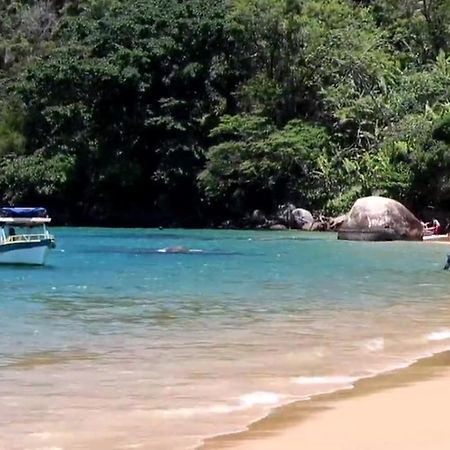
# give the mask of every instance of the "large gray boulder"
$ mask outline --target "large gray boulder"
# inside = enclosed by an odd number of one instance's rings
[[[353,206],[346,219],[342,225],[338,233],[338,239],[355,240],[383,241],[396,240],[422,240],[423,236],[423,225],[404,205],[392,199],[375,196],[358,199]]]

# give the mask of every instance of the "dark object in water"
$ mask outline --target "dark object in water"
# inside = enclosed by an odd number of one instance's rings
[[[165,253],[190,253],[190,250],[187,248],[183,246],[177,246],[173,247],[169,247],[165,249]]]
[[[447,261],[443,269],[444,270],[449,270],[450,266],[450,253],[448,253],[447,256]]]

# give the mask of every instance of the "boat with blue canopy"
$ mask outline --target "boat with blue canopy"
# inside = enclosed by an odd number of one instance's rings
[[[54,236],[49,233],[47,226],[51,221],[45,208],[37,207],[30,208],[18,207],[0,207],[0,264],[17,264],[44,265],[49,250],[55,247],[55,241]]]

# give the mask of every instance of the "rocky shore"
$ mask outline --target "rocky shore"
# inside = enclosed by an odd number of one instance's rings
[[[255,210],[249,215],[238,221],[226,221],[219,228],[239,228],[280,230],[293,229],[307,231],[338,231],[338,239],[349,240],[383,241],[402,240],[422,240],[426,231],[424,223],[402,204],[396,200],[379,196],[371,196],[358,199],[348,213],[335,217],[328,217],[321,215],[315,216],[309,211],[290,203],[279,206],[274,214],[265,214],[260,210]]]
[[[315,216],[308,210],[290,203],[281,205],[277,208],[276,212],[272,214],[266,214],[260,210],[255,210],[250,214],[243,218],[238,220],[228,220],[222,223],[218,228],[257,229],[282,230],[293,229],[307,231],[336,231],[342,224],[347,216],[331,217],[321,215]]]

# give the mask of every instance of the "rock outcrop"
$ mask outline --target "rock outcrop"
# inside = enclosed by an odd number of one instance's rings
[[[296,208],[296,206],[290,203],[286,203],[288,204],[283,204],[278,206],[274,219],[279,223],[280,223],[288,227],[290,226],[292,218],[292,213]]]
[[[257,209],[258,210],[254,210],[250,217],[247,221],[251,226],[256,227],[264,227],[267,223],[268,221],[265,215],[262,211]]]
[[[339,230],[346,221],[347,219],[347,215],[345,214],[346,215],[341,215],[337,217],[329,219],[329,229],[332,230]]]
[[[395,240],[422,240],[423,236],[423,225],[404,205],[392,199],[381,197],[374,196],[358,199],[353,206],[346,219],[340,228],[338,234],[338,239],[355,240],[384,241]]]
[[[281,205],[278,207],[275,219],[277,222],[282,224],[289,228],[304,230],[310,230],[314,222],[314,219],[312,215],[308,210],[302,208],[298,208],[294,205],[289,203],[287,204]]]

